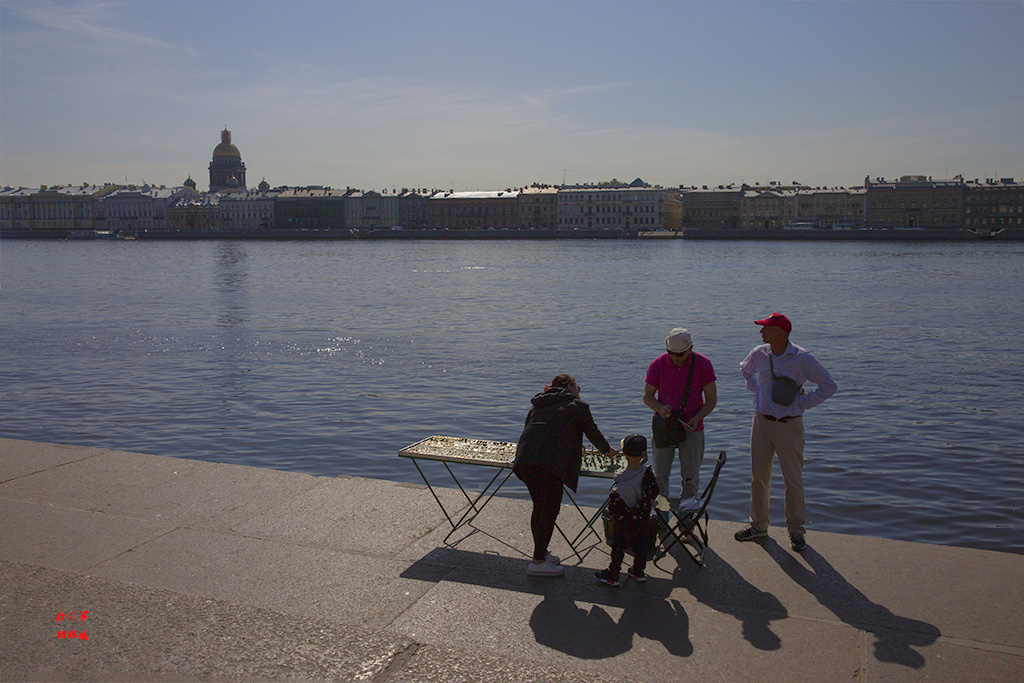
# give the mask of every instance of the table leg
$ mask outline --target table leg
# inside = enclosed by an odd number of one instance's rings
[[[451,535],[458,529],[472,522],[507,481],[512,474],[512,470],[508,469],[498,486],[491,491],[491,488],[506,468],[499,468],[495,475],[474,499],[465,489],[452,471],[447,462],[443,462],[445,468],[465,498],[469,506],[456,522],[449,513],[434,490],[426,475],[418,463],[418,458],[410,458],[413,462],[422,479],[435,499],[452,528],[442,542],[447,542]],[[482,505],[476,505],[484,498]]]

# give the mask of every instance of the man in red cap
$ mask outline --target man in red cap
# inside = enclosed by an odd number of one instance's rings
[[[785,485],[785,506],[786,522],[793,550],[802,551],[806,548],[805,531],[806,514],[802,475],[804,438],[803,413],[832,396],[837,391],[837,385],[826,369],[808,351],[788,341],[793,325],[785,315],[775,313],[754,323],[761,326],[761,336],[764,344],[756,346],[740,364],[747,388],[754,393],[754,414],[751,432],[751,489],[750,524],[734,535],[738,541],[748,541],[766,537],[769,520],[770,484],[774,455],[778,458]],[[817,386],[809,393],[803,388],[807,381]]]

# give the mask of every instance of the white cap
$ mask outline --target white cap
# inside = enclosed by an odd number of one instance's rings
[[[673,328],[665,340],[666,350],[673,353],[681,353],[693,347],[693,338],[686,328]]]

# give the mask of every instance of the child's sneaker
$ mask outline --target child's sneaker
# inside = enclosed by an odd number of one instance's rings
[[[606,569],[595,572],[595,575],[598,580],[610,586],[619,587],[622,583],[622,579],[618,573],[613,573],[609,570]]]
[[[632,568],[628,568],[626,574],[637,583],[644,583],[647,579],[646,575],[643,571],[637,572]]]

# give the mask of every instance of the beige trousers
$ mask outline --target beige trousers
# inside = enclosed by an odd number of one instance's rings
[[[803,466],[804,430],[802,417],[788,419],[785,423],[770,420],[756,413],[753,418],[750,440],[751,456],[751,490],[750,523],[756,530],[767,530],[769,522],[770,487],[774,456],[777,454],[785,486],[785,511],[787,528],[790,534],[805,532],[806,513],[802,472]]]

